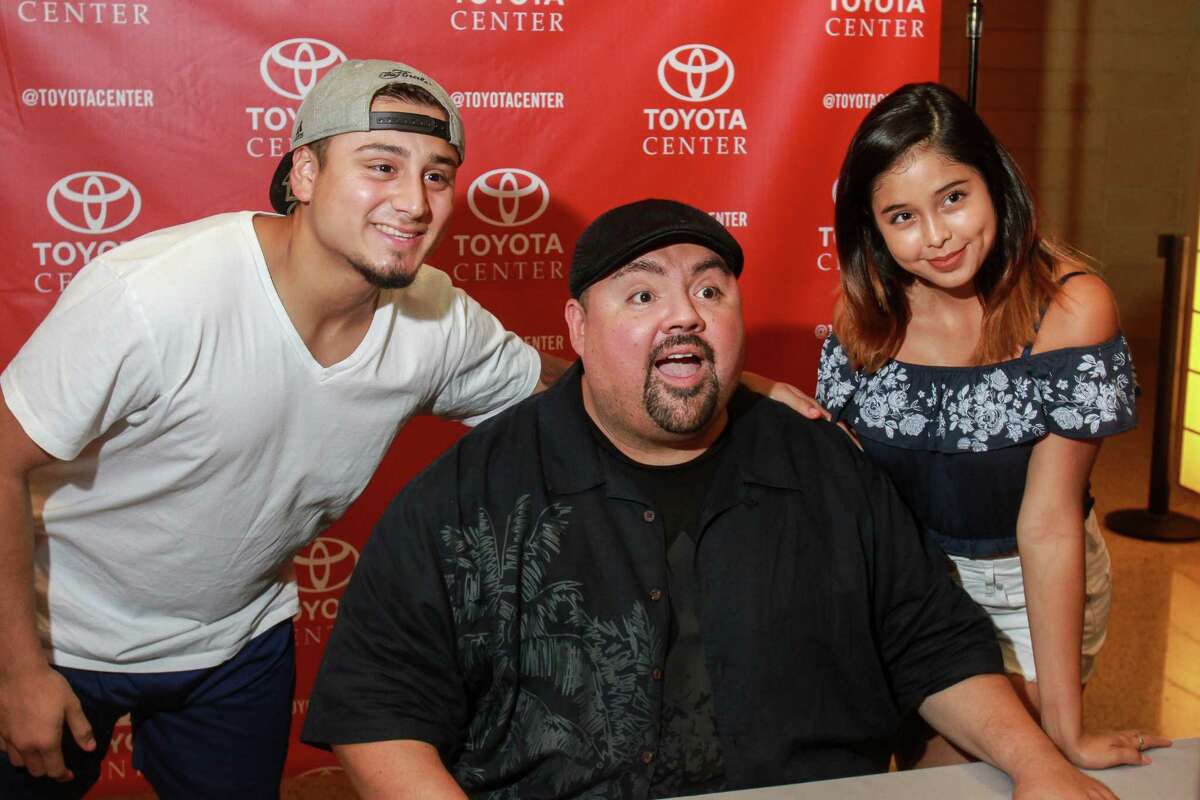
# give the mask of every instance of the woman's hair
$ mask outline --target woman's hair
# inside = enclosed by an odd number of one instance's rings
[[[833,325],[854,367],[874,371],[899,351],[911,313],[905,291],[915,278],[893,259],[874,219],[872,199],[877,178],[913,148],[927,148],[951,160],[974,168],[984,179],[997,217],[994,243],[976,275],[974,284],[984,310],[982,333],[974,358],[978,364],[1006,360],[1033,338],[1041,313],[1058,289],[1054,276],[1056,262],[1080,260],[1072,251],[1041,238],[1030,192],[1013,159],[969,106],[955,94],[937,83],[906,84],[883,99],[864,119],[851,142],[841,168],[836,191],[835,229],[841,269],[841,294]]]

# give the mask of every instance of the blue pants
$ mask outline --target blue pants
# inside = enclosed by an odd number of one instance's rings
[[[97,780],[118,718],[131,712],[134,744],[133,765],[146,776],[162,800],[186,799],[277,798],[288,744],[295,671],[293,626],[289,620],[254,638],[228,662],[207,669],[157,673],[113,673],[55,667],[70,682],[94,731],[97,745],[93,754],[79,749],[65,725],[62,739],[65,762],[76,776],[69,784],[32,776],[23,768],[13,767],[0,750],[0,798],[28,800],[80,799]]]

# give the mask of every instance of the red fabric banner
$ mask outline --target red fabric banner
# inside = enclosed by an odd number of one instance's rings
[[[217,212],[268,208],[267,181],[288,145],[292,121],[301,98],[323,73],[346,58],[387,58],[411,63],[443,83],[461,109],[467,132],[467,159],[459,174],[455,214],[445,241],[431,260],[510,327],[541,349],[571,357],[563,316],[568,265],[575,239],[589,220],[616,204],[648,196],[678,198],[711,212],[735,234],[747,252],[742,290],[747,319],[749,368],[811,390],[819,345],[828,328],[838,272],[832,230],[832,191],[845,145],[861,117],[883,94],[908,81],[937,79],[941,0],[667,0],[652,4],[630,0],[415,0],[400,4],[311,2],[198,3],[181,0],[6,0],[0,7],[3,44],[0,145],[6,163],[0,236],[5,257],[0,274],[0,365],[7,364],[74,275],[94,257],[141,234]],[[296,619],[298,666],[294,732],[303,720],[309,691],[344,588],[375,518],[399,487],[463,432],[455,424],[421,419],[406,427],[366,492],[341,521],[299,554],[295,563],[302,608]],[[145,787],[131,764],[131,730],[122,724],[113,736],[98,794]],[[288,775],[335,764],[332,755],[293,742]]]

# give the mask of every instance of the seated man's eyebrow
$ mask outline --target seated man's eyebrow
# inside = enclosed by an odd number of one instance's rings
[[[696,264],[692,269],[693,276],[705,271],[714,269],[732,273],[724,260],[717,256],[712,256]]]
[[[657,262],[649,259],[639,258],[634,260],[617,270],[611,277],[615,278],[622,277],[628,273],[633,272],[649,272],[658,275],[666,274],[664,268]]]

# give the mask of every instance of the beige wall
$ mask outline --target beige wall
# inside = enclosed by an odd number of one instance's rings
[[[1045,229],[1098,259],[1121,307],[1124,327],[1132,339],[1157,337],[1162,267],[1156,256],[1156,236],[1161,233],[1196,233],[1197,197],[1200,192],[1200,0],[984,0],[985,22],[977,105],[984,119],[1015,156],[1035,189]],[[966,0],[944,0],[941,81],[965,95],[967,79]]]

